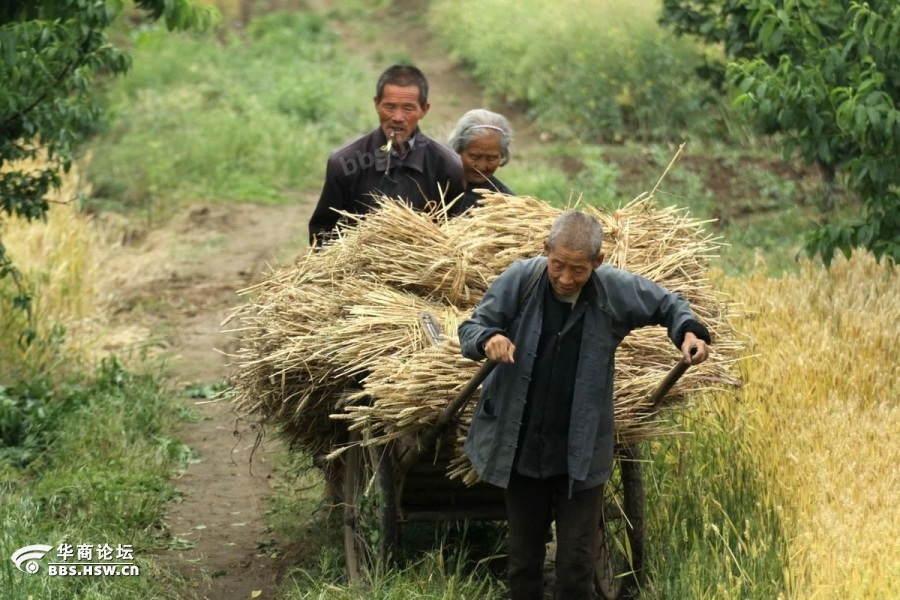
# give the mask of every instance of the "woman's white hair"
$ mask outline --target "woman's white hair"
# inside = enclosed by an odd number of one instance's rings
[[[500,135],[501,166],[507,164],[510,158],[510,152],[509,148],[512,137],[512,128],[510,122],[503,115],[484,109],[474,109],[465,113],[459,120],[449,138],[449,144],[458,154],[463,152],[475,139],[487,130],[497,131]]]

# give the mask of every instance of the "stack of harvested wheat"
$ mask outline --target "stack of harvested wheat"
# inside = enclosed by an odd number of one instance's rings
[[[272,273],[266,280],[243,292],[252,299],[232,315],[242,346],[234,357],[234,395],[239,413],[276,427],[292,448],[337,456],[345,447],[347,430],[360,431],[361,444],[385,444],[400,437],[413,444],[480,366],[460,356],[456,328],[475,306],[491,282],[515,260],[540,254],[551,224],[561,211],[539,200],[488,193],[480,206],[449,222],[443,215],[418,213],[393,200],[382,197],[378,210],[362,219],[350,217],[332,244]],[[690,218],[684,210],[656,207],[651,198],[641,197],[612,214],[584,205],[605,226],[603,249],[610,264],[648,277],[671,290],[684,293],[713,336],[715,358],[691,370],[671,392],[665,405],[650,411],[644,401],[680,356],[661,328],[643,329],[629,336],[618,350],[615,396],[618,441],[631,442],[669,431],[665,421],[654,418],[656,412],[677,405],[688,393],[735,381],[732,368],[741,345],[727,319],[728,307],[707,279],[707,263],[719,244],[703,231],[704,222]],[[428,312],[440,322],[446,341],[434,348],[419,319]],[[476,479],[461,453],[451,464],[450,474],[472,482]],[[474,401],[460,414],[456,442],[462,442]]]

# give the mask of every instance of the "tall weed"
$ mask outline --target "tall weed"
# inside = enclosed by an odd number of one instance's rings
[[[343,557],[332,552],[320,555],[320,565],[313,571],[299,570],[292,573],[289,583],[283,587],[284,599],[317,598],[327,598],[335,600],[366,600],[372,598],[387,600],[468,600],[476,598],[486,600],[499,600],[506,597],[503,584],[480,566],[471,563],[462,549],[438,547],[421,555],[403,568],[388,568],[384,565],[378,565],[373,572],[368,573],[366,583],[347,583],[343,577],[344,564]]]
[[[67,331],[87,331],[98,310],[98,286],[102,275],[98,267],[109,246],[93,226],[91,218],[80,211],[79,196],[91,190],[82,180],[78,168],[74,167],[62,177],[62,187],[47,198],[55,204],[44,222],[28,222],[17,217],[0,221],[0,239],[21,274],[23,290],[31,296],[31,323],[26,312],[13,308],[12,299],[20,292],[11,277],[0,280],[0,383],[8,385],[51,372],[61,375],[72,373],[86,362],[90,354],[91,336],[66,336]],[[33,330],[33,340],[28,344],[25,332]]]
[[[779,598],[786,590],[785,574],[790,564],[787,532],[781,518],[781,508],[753,455],[753,450],[744,437],[746,424],[735,418],[731,407],[736,399],[724,397],[702,397],[688,414],[679,420],[679,427],[689,435],[653,442],[644,471],[646,502],[647,576],[641,596],[645,600],[684,598],[713,600],[744,599],[766,600]]]

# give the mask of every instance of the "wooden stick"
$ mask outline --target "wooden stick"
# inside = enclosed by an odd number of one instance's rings
[[[456,397],[441,411],[432,427],[425,431],[419,440],[418,448],[410,447],[399,460],[400,472],[405,473],[417,462],[423,452],[430,448],[453,421],[459,411],[468,401],[477,387],[481,384],[498,364],[487,360],[476,373],[464,386]]]

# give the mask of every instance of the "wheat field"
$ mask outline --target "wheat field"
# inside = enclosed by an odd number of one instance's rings
[[[35,342],[26,345],[20,342],[21,335],[29,325],[26,315],[22,310],[9,309],[9,302],[19,291],[11,276],[0,280],[0,291],[4,304],[0,316],[0,354],[4,357],[1,374],[14,381],[31,373],[53,370],[62,371],[67,363],[72,366],[88,353],[91,336],[85,335],[100,314],[98,282],[102,279],[101,263],[110,246],[93,225],[92,219],[80,210],[77,194],[91,192],[88,184],[83,180],[76,165],[67,173],[63,174],[61,187],[47,196],[51,206],[45,221],[29,222],[21,218],[5,218],[0,221],[0,238],[15,266],[21,273],[22,290],[31,296],[32,323],[36,336]],[[16,163],[19,168],[37,168],[41,163]]]
[[[747,424],[748,444],[767,476],[789,536],[791,563],[785,573],[790,597],[807,599],[854,598],[877,599],[900,598],[900,442],[900,268],[877,263],[871,255],[856,253],[851,260],[837,259],[829,271],[807,262],[797,274],[775,279],[759,275],[727,280],[724,285],[733,298],[744,301],[749,314],[736,326],[752,337],[751,352],[755,356],[743,362],[746,385],[736,400],[722,398],[734,418]]]

